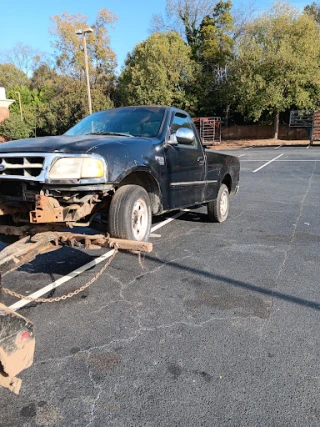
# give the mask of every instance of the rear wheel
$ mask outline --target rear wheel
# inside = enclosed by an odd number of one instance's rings
[[[222,184],[219,190],[218,194],[217,199],[208,203],[207,207],[209,220],[213,222],[219,222],[219,223],[223,222],[227,219],[229,211],[229,192],[228,187],[224,184]]]
[[[145,189],[137,185],[124,185],[117,190],[111,201],[109,213],[109,232],[112,237],[138,241],[148,241],[150,234],[152,220],[152,216],[149,196]]]

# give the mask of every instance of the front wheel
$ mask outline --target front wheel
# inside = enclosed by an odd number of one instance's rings
[[[208,213],[208,217],[211,222],[219,222],[219,223],[223,222],[227,219],[229,211],[229,192],[228,187],[224,184],[222,184],[219,190],[218,194],[217,199],[208,203],[207,207]]]
[[[123,239],[138,241],[148,241],[151,229],[152,217],[150,202],[149,196],[145,189],[137,185],[124,185],[117,190],[111,201],[109,213],[109,232],[112,237]]]

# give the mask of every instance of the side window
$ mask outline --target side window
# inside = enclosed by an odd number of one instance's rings
[[[174,132],[181,128],[187,128],[193,130],[193,128],[189,118],[184,114],[180,113],[176,113],[173,119],[171,126],[171,131]],[[190,144],[178,144],[181,145],[196,146],[196,138],[194,138],[193,142]]]

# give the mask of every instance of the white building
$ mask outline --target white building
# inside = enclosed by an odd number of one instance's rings
[[[9,118],[9,106],[16,100],[8,99],[6,97],[5,87],[0,87],[0,122],[4,121],[7,118]]]

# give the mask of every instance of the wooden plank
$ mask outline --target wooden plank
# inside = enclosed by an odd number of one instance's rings
[[[153,244],[149,242],[141,242],[129,240],[111,238],[110,237],[109,242],[110,247],[115,247],[116,245],[119,249],[136,251],[140,251],[149,253],[152,252],[153,246]]]
[[[121,250],[138,251],[150,253],[153,249],[152,243],[148,242],[142,242],[122,239],[110,238],[101,234],[92,235],[76,234],[69,232],[48,231],[25,237],[7,247],[0,252],[0,271],[3,275],[8,273],[31,261],[41,254],[58,249],[65,245],[75,247],[84,245],[86,249],[97,249],[100,247],[116,247]]]

